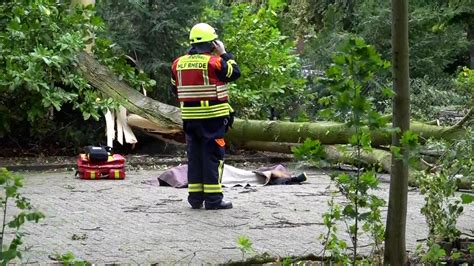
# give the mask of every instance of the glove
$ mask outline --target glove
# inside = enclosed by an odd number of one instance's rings
[[[216,41],[213,41],[213,44],[215,48],[216,52],[219,56],[226,53],[225,48],[225,47],[222,41],[218,40],[214,40]]]
[[[230,127],[231,129],[234,122],[235,112],[230,112],[229,117],[227,117],[224,121],[225,127],[225,131],[226,133],[229,129]]]

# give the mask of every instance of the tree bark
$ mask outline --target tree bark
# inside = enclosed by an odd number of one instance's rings
[[[470,25],[468,27],[468,39],[470,44],[469,48],[470,66],[471,69],[474,69],[474,26]]]
[[[137,114],[151,121],[155,126],[155,130],[167,134],[176,134],[182,132],[182,122],[179,108],[161,103],[143,95],[138,91],[132,88],[122,81],[117,78],[108,68],[102,65],[90,55],[85,52],[81,52],[77,57],[79,70],[88,81],[92,85],[106,95],[112,98],[126,108],[129,112]]]
[[[410,129],[410,104],[409,81],[409,72],[408,23],[408,0],[392,0],[392,54],[393,76],[393,85],[395,94],[393,106],[393,127],[401,130],[392,134],[392,145],[401,148],[402,159],[392,156],[392,162],[387,220],[386,225],[386,233],[384,257],[384,265],[405,265],[407,261],[405,237],[406,231],[407,198],[408,186],[408,151],[401,144],[401,136]]]
[[[236,119],[233,128],[228,132],[227,137],[232,142],[240,145],[248,141],[263,141],[278,142],[301,143],[308,138],[317,139],[323,144],[347,144],[349,138],[355,133],[343,123],[331,122],[300,123],[296,122],[271,121],[251,120],[242,120]],[[432,138],[436,139],[455,140],[463,136],[466,132],[463,128],[445,127],[436,126],[413,122],[412,125],[412,130],[419,135],[421,139],[425,139]],[[371,132],[373,146],[389,145],[391,142],[391,135],[381,132]]]

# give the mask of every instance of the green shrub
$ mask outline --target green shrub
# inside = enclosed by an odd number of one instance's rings
[[[0,186],[1,190],[0,199],[0,203],[3,219],[0,237],[0,264],[5,265],[16,258],[22,259],[22,255],[18,248],[23,244],[22,239],[23,235],[20,229],[26,221],[33,221],[37,223],[45,216],[40,212],[35,210],[27,198],[21,196],[19,189],[23,187],[23,178],[20,176],[12,173],[4,168],[0,168]],[[5,245],[6,227],[7,226],[13,230],[14,236],[9,245]],[[12,207],[11,202],[14,202],[14,206],[20,211],[9,221],[7,221],[7,216],[8,210]]]
[[[302,78],[300,60],[294,53],[295,44],[280,32],[278,26],[279,16],[273,9],[264,7],[257,9],[247,4],[233,5],[228,11],[206,11],[206,20],[215,25],[222,25],[222,30],[219,34],[219,38],[223,40],[228,51],[233,53],[240,68],[242,75],[232,86],[231,93],[231,104],[239,113],[241,117],[262,119],[274,115],[278,118],[296,118],[304,110],[303,106],[313,98],[305,93],[305,80]]]
[[[91,118],[98,120],[104,110],[114,107],[113,101],[105,98],[97,91],[88,84],[78,71],[76,65],[76,55],[88,45],[95,41],[94,52],[100,57],[102,62],[108,65],[124,80],[136,89],[149,88],[155,85],[153,81],[126,64],[123,53],[117,50],[111,42],[93,37],[104,30],[104,25],[101,19],[95,15],[94,7],[77,8],[72,10],[69,2],[50,0],[20,0],[18,1],[1,1],[0,6],[0,76],[0,137],[8,134],[14,128],[22,127],[32,136],[50,131],[58,125],[47,122],[54,119],[64,106],[74,110],[85,120]],[[51,124],[49,128],[44,127]]]

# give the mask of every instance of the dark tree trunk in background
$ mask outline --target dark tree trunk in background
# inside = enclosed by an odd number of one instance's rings
[[[468,39],[470,43],[469,51],[470,55],[470,68],[473,69],[474,69],[474,25],[471,25],[468,30]]]
[[[409,81],[409,58],[408,35],[408,0],[392,0],[392,53],[393,75],[393,86],[395,94],[393,105],[393,127],[401,130],[392,134],[392,146],[401,147],[400,139],[404,132],[410,129],[410,104]],[[406,245],[405,241],[406,227],[407,200],[408,180],[408,151],[402,148],[401,151],[403,159],[399,159],[395,156],[392,156],[392,162],[388,210],[386,226],[386,232],[384,262],[385,265],[405,265],[407,260],[406,253]]]

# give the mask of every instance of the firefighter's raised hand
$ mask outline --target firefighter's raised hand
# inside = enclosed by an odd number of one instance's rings
[[[225,47],[222,41],[219,40],[215,40],[214,42],[213,40],[213,44],[215,48],[217,54],[220,55],[224,54],[226,53],[225,48]]]

